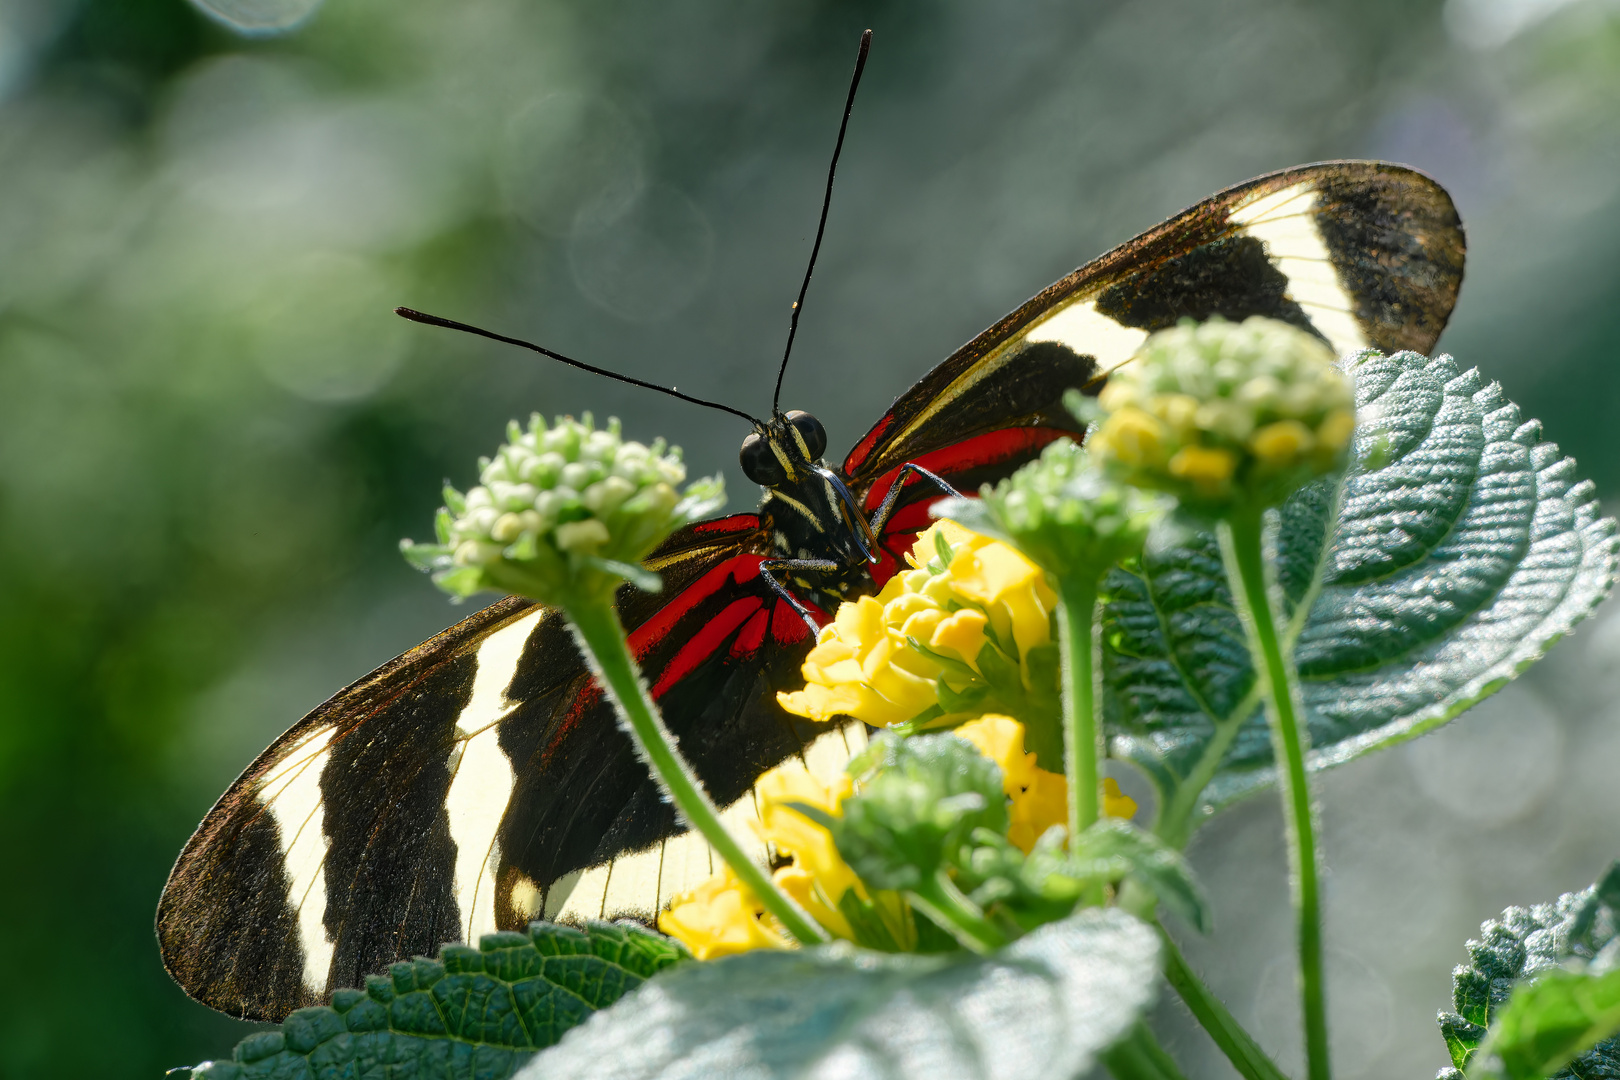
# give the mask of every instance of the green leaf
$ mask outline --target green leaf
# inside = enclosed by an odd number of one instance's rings
[[[584,564],[624,579],[637,588],[648,593],[656,594],[662,592],[662,580],[661,576],[639,565],[593,557],[588,557],[581,560]]]
[[[1386,356],[1368,352],[1352,361],[1360,419],[1353,462],[1340,491],[1331,480],[1308,485],[1281,507],[1275,544],[1278,585],[1298,635],[1296,652],[1312,745],[1309,766],[1323,769],[1443,724],[1513,678],[1590,612],[1611,586],[1616,564],[1615,523],[1599,517],[1590,482],[1575,482],[1574,466],[1500,391],[1444,356],[1428,359],[1410,352]],[[1160,788],[1166,803],[1189,820],[1273,782],[1271,747],[1244,641],[1213,534],[1183,531],[1105,579],[1104,652],[1107,715],[1114,753],[1140,763]],[[1326,544],[1336,500],[1342,508]]]
[[[758,1080],[826,1074],[932,1080],[945,1076],[1068,1077],[1083,1075],[1100,1053],[1126,1034],[1155,996],[1159,964],[1158,934],[1119,909],[1087,909],[1068,919],[1049,924],[988,957],[866,954],[841,943],[800,952],[762,951],[681,967],[592,1019],[529,1064],[520,1075],[525,1080],[610,1074],[619,1080],[743,1075]]]
[[[1576,1058],[1620,1030],[1620,969],[1596,975],[1585,971],[1551,970],[1535,981],[1517,986],[1478,1054],[1488,1064],[1475,1075],[1502,1075],[1511,1080],[1539,1080],[1553,1075]],[[1594,1075],[1588,1069],[1578,1074],[1584,1077]]]
[[[1511,907],[1482,925],[1479,938],[1468,942],[1469,963],[1453,970],[1453,1012],[1440,1014],[1439,1024],[1454,1066],[1474,1073],[1506,1067],[1510,1076],[1532,1075],[1587,1080],[1620,1080],[1620,1038],[1611,1037],[1620,1029],[1620,1013],[1614,1013],[1615,1027],[1598,1030],[1609,1018],[1611,1004],[1620,1010],[1620,984],[1592,985],[1592,978],[1608,979],[1616,940],[1617,912],[1605,901],[1620,881],[1619,863],[1597,885],[1530,908]],[[1584,989],[1566,979],[1574,973],[1588,980]],[[1554,984],[1546,991],[1531,991],[1550,979]]]
[[[331,1006],[297,1010],[276,1030],[250,1036],[238,1045],[231,1061],[204,1063],[191,1071],[192,1080],[293,1080],[329,1076],[373,1080],[399,1076],[505,1078],[537,1051],[556,1043],[565,1032],[687,956],[678,944],[633,924],[590,923],[585,931],[546,923],[532,923],[527,934],[507,932],[485,935],[477,948],[456,944],[444,946],[437,961],[422,958],[391,966],[389,977],[368,977],[366,989],[334,992]]]

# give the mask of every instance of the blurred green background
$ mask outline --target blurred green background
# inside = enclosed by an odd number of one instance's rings
[[[1384,157],[1424,167],[1452,189],[1470,230],[1469,276],[1445,347],[1505,386],[1610,496],[1620,488],[1620,303],[1620,11],[1601,0],[1131,0],[1003,4],[569,0],[331,0],[293,33],[242,37],[180,0],[0,0],[0,905],[7,943],[0,988],[0,1076],[144,1076],[225,1053],[247,1029],[188,1001],[161,971],[150,920],[169,864],[210,802],[269,739],[330,693],[458,616],[395,552],[399,537],[427,535],[441,477],[465,484],[509,416],[590,409],[683,444],[697,472],[726,471],[737,509],[754,500],[735,465],[738,424],[478,340],[402,323],[389,310],[404,303],[536,339],[582,358],[756,411],[765,409],[859,30],[877,33],[783,404],[822,416],[835,448],[851,444],[893,396],[959,344],[1066,271],[1216,189],[1277,167],[1336,156]],[[1598,620],[1523,681],[1447,731],[1325,778],[1330,945],[1340,1078],[1432,1075],[1445,1053],[1432,1018],[1481,918],[1588,883],[1620,849],[1620,620]],[[1194,846],[1215,898],[1217,935],[1190,952],[1266,1044],[1294,1064],[1286,890],[1274,799],[1256,799],[1218,820]],[[1158,1016],[1194,1078],[1232,1075],[1173,1003]],[[299,0],[236,0],[263,15]]]

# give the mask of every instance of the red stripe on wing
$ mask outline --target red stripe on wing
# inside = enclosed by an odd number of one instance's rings
[[[884,434],[894,424],[895,414],[891,411],[881,418],[873,427],[856,445],[846,457],[843,468],[846,476],[851,476],[856,473]]]
[[[761,610],[756,612],[740,632],[732,644],[730,652],[733,657],[745,657],[751,655],[762,645],[771,621],[771,611]]]
[[[963,440],[916,458],[910,462],[946,478],[953,474],[991,466],[1017,458],[1031,456],[1049,443],[1074,433],[1053,428],[1033,427],[1019,427],[997,430]],[[865,508],[869,511],[875,510],[887,495],[903,464],[881,475],[868,490],[865,499]],[[926,481],[914,474],[907,479],[907,486]]]
[[[759,528],[759,517],[752,513],[743,513],[724,517],[696,522],[689,527],[691,534],[707,538],[753,531]]]
[[[778,601],[773,614],[771,631],[773,639],[777,644],[785,646],[792,645],[802,641],[810,634],[809,628],[794,608],[785,602]],[[813,604],[805,602],[810,614],[822,627],[832,621],[831,615]]]
[[[762,608],[764,602],[759,596],[746,596],[732,602],[702,625],[687,641],[665,667],[651,691],[654,698],[660,697],[671,687],[713,656],[732,633]]]
[[[879,561],[870,568],[871,576],[880,590],[895,573],[906,567],[904,556],[911,551],[918,534],[933,524],[934,520],[928,512],[934,500],[920,500],[893,512],[880,539]]]
[[[675,596],[629,635],[629,643],[638,663],[656,643],[664,638],[686,614],[727,586],[741,586],[757,580],[763,555],[745,554],[732,557],[716,566]]]

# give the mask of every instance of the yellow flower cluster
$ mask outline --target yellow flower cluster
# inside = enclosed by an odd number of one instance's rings
[[[761,837],[790,862],[774,871],[773,881],[833,936],[853,940],[853,930],[837,905],[852,887],[864,898],[871,897],[839,855],[830,832],[794,809],[791,804],[805,804],[834,817],[841,816],[841,801],[852,791],[852,779],[842,772],[829,784],[822,783],[799,761],[767,771],[755,785],[761,816],[755,827]],[[729,866],[695,889],[675,897],[670,908],[659,915],[659,930],[685,943],[697,959],[710,959],[758,948],[792,948],[793,942],[734,873]],[[880,916],[886,912],[899,930],[902,903],[898,896],[881,895],[876,899]]]
[[[1005,791],[1010,800],[1008,840],[1027,854],[1042,834],[1055,825],[1065,825],[1067,821],[1067,784],[1065,776],[1038,767],[1035,754],[1024,752],[1023,726],[1009,717],[991,714],[957,727],[952,733],[973,744],[980,754],[995,762],[1001,769]],[[1104,778],[1104,813],[1111,817],[1132,818],[1138,809],[1135,801],[1123,794],[1114,779]]]
[[[877,595],[841,605],[833,622],[825,627],[801,668],[807,683],[805,690],[777,695],[786,711],[817,720],[849,715],[879,728],[904,722],[938,707],[945,723],[958,716],[941,705],[940,682],[957,691],[980,676],[980,653],[991,640],[1014,643],[1020,657],[1051,640],[1050,617],[1058,599],[1042,571],[1011,546],[971,532],[945,519],[922,534],[907,558],[912,569],[895,574]],[[942,543],[952,554],[947,566],[936,555]],[[1030,680],[1026,667],[1020,671],[1027,688]]]
[[[895,893],[869,892],[837,852],[831,833],[791,807],[795,803],[808,805],[835,817],[841,816],[841,801],[853,791],[849,776],[842,774],[830,784],[823,783],[796,761],[767,772],[756,785],[761,811],[759,835],[792,861],[776,870],[772,879],[833,936],[854,941],[854,931],[838,906],[848,889],[872,903],[896,942],[913,938],[903,900]],[[702,885],[673,899],[670,909],[659,915],[658,929],[684,943],[700,961],[761,948],[791,949],[793,943],[728,866]],[[1008,716],[988,715],[957,727],[954,732],[1001,768],[1011,822],[1008,839],[1027,854],[1045,831],[1067,821],[1065,777],[1037,767],[1034,754],[1023,752],[1024,727]],[[1105,812],[1112,816],[1133,817],[1136,807],[1111,778],[1105,781]]]
[[[1249,487],[1266,502],[1311,477],[1334,470],[1347,447],[1355,426],[1353,389],[1349,379],[1334,365],[1332,350],[1310,335],[1282,322],[1256,317],[1237,325],[1215,320],[1161,331],[1148,340],[1134,362],[1115,372],[1097,400],[1107,417],[1086,444],[1093,455],[1129,482],[1167,490],[1199,500],[1221,500]]]

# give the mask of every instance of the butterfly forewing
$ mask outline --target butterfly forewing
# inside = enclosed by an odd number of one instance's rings
[[[1370,162],[1332,162],[1285,170],[1227,189],[1074,271],[964,346],[903,394],[848,455],[843,470],[875,506],[900,466],[946,450],[952,454],[973,437],[1012,427],[1040,429],[1030,442],[1048,441],[1076,426],[1060,404],[1066,388],[1098,384],[1102,375],[1129,359],[1149,333],[1188,318],[1270,316],[1323,336],[1341,355],[1362,348],[1430,350],[1453,309],[1463,270],[1465,236],[1447,192],[1426,176],[1401,166]],[[1000,445],[993,439],[985,443],[991,457]]]
[[[176,864],[158,913],[165,963],[189,994],[221,1010],[271,1021],[415,954],[538,918],[652,917],[675,891],[695,885],[719,866],[705,844],[681,832],[554,611],[512,598],[488,607],[335,696],[283,736],[246,771],[208,815]],[[1343,161],[1290,169],[1226,190],[1072,273],[963,347],[902,395],[846,458],[843,472],[869,514],[876,512],[906,463],[921,465],[964,492],[998,480],[1080,425],[1061,403],[1069,387],[1094,389],[1154,331],[1184,318],[1272,316],[1313,331],[1337,349],[1431,349],[1454,304],[1463,268],[1464,234],[1448,196],[1433,181],[1401,166]],[[864,740],[864,728],[807,725],[781,711],[774,692],[794,686],[812,635],[802,620],[764,581],[759,564],[775,551],[771,523],[746,514],[698,524],[673,537],[647,564],[665,579],[661,594],[622,589],[618,606],[638,662],[682,751],[745,839],[758,774],[797,752],[823,769],[836,769]],[[882,530],[878,565],[849,567],[844,595],[872,591],[896,570],[939,491],[933,483],[912,478]],[[817,522],[824,535],[846,526]]]

